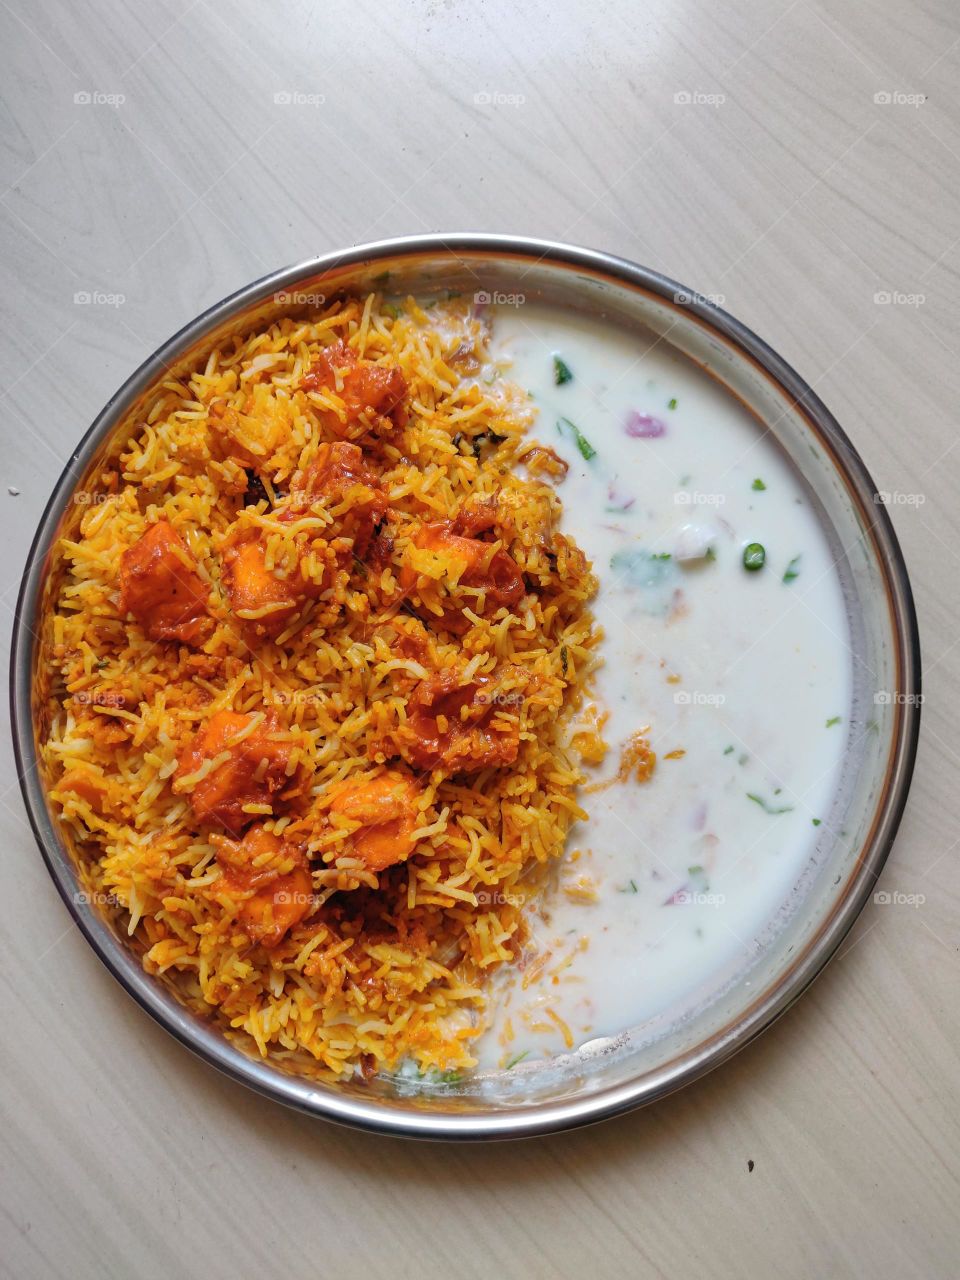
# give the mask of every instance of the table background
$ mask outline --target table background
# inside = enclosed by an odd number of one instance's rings
[[[656,1107],[583,1132],[519,1144],[444,1148],[358,1135],[288,1113],[218,1076],[174,1043],[126,998],[69,924],[26,827],[8,743],[0,777],[0,1129],[4,1162],[0,1273],[18,1277],[300,1276],[332,1274],[412,1276],[942,1277],[957,1275],[958,1111],[958,637],[957,394],[960,381],[957,273],[960,262],[960,18],[954,0],[643,0],[332,2],[0,0],[3,130],[0,152],[0,419],[2,430],[0,599],[10,615],[32,530],[69,450],[114,389],[153,348],[197,312],[267,269],[360,241],[428,230],[490,230],[564,239],[624,254],[712,295],[769,341],[815,386],[860,448],[880,488],[905,497],[892,511],[918,596],[928,692],[913,798],[882,887],[925,898],[920,906],[870,904],[823,978],[769,1034],[711,1077]]]

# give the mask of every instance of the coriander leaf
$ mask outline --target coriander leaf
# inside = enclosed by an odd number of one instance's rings
[[[597,452],[574,423],[566,418],[561,418],[558,422],[558,429],[562,435],[564,427],[568,427],[571,431],[574,437],[580,452],[583,458],[588,461],[595,457]]]
[[[771,815],[777,815],[792,811],[794,806],[787,806],[777,807],[773,806],[765,799],[753,793],[747,793],[747,798],[758,805],[767,813]]]
[[[569,367],[558,354],[553,356],[554,379],[555,385],[559,386],[564,384],[573,380],[573,374]]]
[[[784,584],[788,584],[794,581],[799,575],[799,567],[801,556],[799,554],[790,561],[784,574],[782,580]]]

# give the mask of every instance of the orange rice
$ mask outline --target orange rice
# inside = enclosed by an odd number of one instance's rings
[[[525,958],[524,903],[541,888],[575,818],[585,733],[571,746],[571,727],[600,639],[587,605],[596,587],[584,554],[558,530],[562,463],[528,437],[536,408],[488,354],[489,327],[464,301],[390,303],[373,296],[339,300],[309,319],[284,318],[215,352],[187,378],[164,382],[117,457],[76,500],[86,504],[77,532],[57,548],[62,583],[44,628],[45,659],[56,673],[45,709],[44,756],[56,805],[78,852],[88,889],[125,930],[146,967],[245,1048],[290,1069],[326,1078],[414,1068],[428,1079],[473,1066],[472,1044],[488,1022],[485,987],[496,968]],[[175,553],[206,605],[190,639],[154,638],[119,587],[142,537],[164,521],[177,537]],[[367,477],[320,497],[308,488],[331,444],[346,440],[361,452]],[[242,754],[250,773],[231,826],[207,800]],[[350,362],[394,388],[381,413],[351,405]],[[271,580],[263,606],[239,595],[244,546]],[[220,713],[226,735],[205,747],[204,729]],[[331,374],[322,359],[342,339],[349,349]],[[244,830],[260,833],[255,856],[241,844]]]

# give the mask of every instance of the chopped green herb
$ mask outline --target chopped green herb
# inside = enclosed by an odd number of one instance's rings
[[[795,580],[799,575],[799,566],[801,557],[798,553],[789,563],[782,579],[783,583],[788,584]]]
[[[679,480],[677,485],[681,488],[686,488],[690,484],[692,477],[690,474],[685,474]]]
[[[383,283],[389,280],[391,272],[387,270],[380,273],[372,278],[372,283],[377,284]]]
[[[554,379],[555,385],[559,386],[564,384],[573,380],[573,375],[569,367],[558,354],[553,356]]]
[[[709,883],[706,872],[703,866],[696,864],[688,867],[688,874],[690,886],[695,893],[704,894],[709,891]]]
[[[382,310],[393,319],[396,320],[400,314],[400,309],[396,306],[390,303],[382,303]]]
[[[734,745],[731,744],[725,748],[723,754],[726,755],[733,753],[735,749]]]
[[[423,1078],[433,1084],[446,1085],[453,1085],[459,1083],[462,1079],[462,1073],[456,1069],[450,1069],[441,1071],[436,1068],[430,1068],[427,1072],[423,1073]]]
[[[744,548],[743,557],[743,565],[746,570],[751,571],[757,571],[763,568],[765,561],[765,550],[762,544],[754,542],[749,544]]]
[[[675,410],[678,402],[676,398],[671,398],[667,405],[670,410]]]
[[[368,577],[368,569],[362,560],[354,554],[353,559],[355,570],[363,577]]]
[[[568,652],[567,648],[564,644],[560,649],[561,665],[563,673],[566,674],[568,670]]]
[[[621,893],[630,893],[635,894],[639,892],[638,887],[633,879],[631,879],[626,886],[617,891]]]
[[[717,558],[715,547],[711,545],[707,547],[704,559],[709,562],[715,562]]]
[[[753,793],[747,793],[747,797],[762,808],[765,812],[771,815],[777,815],[788,812],[793,811],[793,806],[787,806],[777,807],[773,806],[763,798]]]
[[[821,820],[818,818],[814,818],[812,821],[812,825],[817,826],[821,825]]]
[[[755,491],[766,491],[766,486],[762,479],[758,478],[754,478],[751,488]]]
[[[744,766],[748,763],[749,759],[749,755],[746,753],[742,753],[739,757],[738,762],[740,766]]]
[[[837,724],[841,723],[842,717],[838,715],[828,719],[825,723],[825,727],[829,728]]]
[[[562,435],[564,426],[569,427],[573,434],[579,450],[583,458],[588,461],[592,459],[596,455],[596,451],[579,429],[573,422],[566,418],[562,418],[557,422],[558,429]]]
[[[510,1070],[528,1057],[531,1051],[529,1049],[512,1056],[505,1065],[505,1070]]]

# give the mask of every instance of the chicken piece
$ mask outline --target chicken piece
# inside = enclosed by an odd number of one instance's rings
[[[346,504],[348,508],[337,516],[335,535],[352,538],[354,555],[362,558],[368,549],[376,527],[387,512],[387,500],[379,480],[364,460],[363,453],[357,445],[343,441],[320,444],[314,459],[298,477],[291,491],[291,501],[280,517],[283,521],[295,519],[314,502],[321,501],[330,509]]]
[[[208,419],[215,454],[234,459],[243,469],[262,466],[291,431],[291,409],[289,401],[277,393],[270,385],[258,384],[253,386],[240,408],[216,400],[209,406]]]
[[[155,640],[177,640],[189,645],[201,644],[209,634],[213,624],[207,613],[208,588],[196,571],[196,563],[185,543],[169,522],[162,520],[150,527],[138,541],[122,554],[120,564],[120,611],[122,615],[132,613],[149,638]]]
[[[134,732],[134,727],[129,721],[117,719],[107,715],[95,715],[85,724],[85,733],[92,738],[96,748],[108,751],[115,747],[128,744],[130,735]]]
[[[406,415],[403,404],[408,388],[402,373],[396,367],[376,364],[359,358],[354,350],[342,339],[323,350],[299,385],[305,391],[325,390],[333,393],[342,403],[342,413],[331,410],[324,414],[324,421],[335,434],[347,439],[358,439],[372,425],[391,427],[404,425]]]
[[[225,548],[222,554],[222,582],[233,613],[257,633],[263,635],[276,634],[286,626],[301,600],[309,594],[309,584],[304,580],[295,581],[289,578],[280,578],[266,567],[265,550],[257,530],[250,530]]]
[[[441,767],[451,773],[470,773],[515,762],[519,748],[519,724],[515,716],[524,695],[520,690],[502,691],[503,682],[490,677],[478,677],[464,685],[456,671],[448,669],[431,675],[420,683],[409,699],[407,720],[396,730],[394,741],[402,756],[415,768],[430,769]]]
[[[57,784],[58,791],[71,793],[89,805],[94,812],[102,815],[105,805],[106,783],[96,775],[83,769],[74,769],[65,773]]]
[[[430,636],[420,619],[407,614],[397,614],[386,623],[378,626],[367,637],[371,642],[382,641],[393,654],[421,664],[428,662],[430,653]]]
[[[472,537],[465,537],[453,532],[450,521],[421,524],[414,537],[413,544],[417,548],[447,555],[464,565],[456,585],[484,591],[486,605],[496,607],[516,604],[524,596],[525,588],[520,568],[508,553],[502,550],[492,551],[491,544]],[[449,630],[463,630],[467,624],[461,616],[462,605],[445,610],[443,620]],[[409,562],[403,565],[400,574],[400,587],[409,593],[416,586],[418,574]],[[472,596],[463,602],[476,612],[478,605],[476,598]],[[487,518],[479,513],[477,518]]]
[[[312,878],[302,850],[257,824],[249,829],[240,841],[213,834],[211,840],[217,850],[217,861],[229,889],[249,894],[239,911],[239,922],[252,941],[270,949],[277,946],[292,927],[309,914],[314,902]]]
[[[181,756],[175,776],[175,791],[186,791],[193,779],[190,802],[198,822],[220,825],[232,834],[237,834],[258,815],[243,811],[245,805],[268,805],[277,791],[288,781],[286,770],[290,754],[290,743],[275,740],[281,728],[273,712],[258,722],[255,715],[221,711],[214,714],[196,734]],[[199,777],[195,777],[204,766],[218,759],[220,763]]]
[[[360,824],[349,838],[349,851],[364,862],[369,870],[378,872],[409,857],[415,845],[412,835],[417,826],[419,815],[415,804],[420,791],[412,777],[397,770],[385,770],[373,777],[362,781],[348,782],[338,789],[329,806],[330,813]]]
[[[450,524],[450,530],[452,534],[472,539],[483,533],[494,529],[497,523],[497,497],[493,496],[471,502],[464,506]]]

